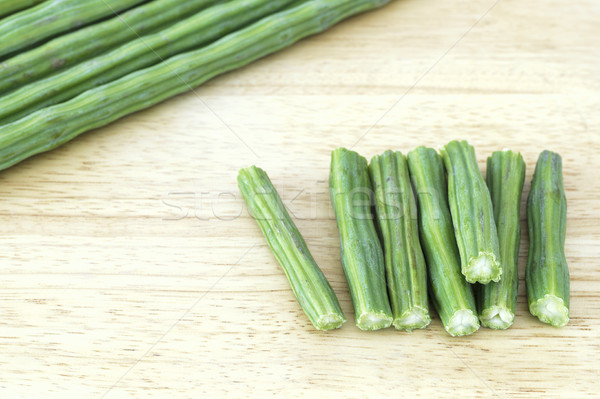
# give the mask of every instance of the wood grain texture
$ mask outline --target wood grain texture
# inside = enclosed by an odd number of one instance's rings
[[[595,1],[441,1],[398,0],[383,9],[348,20],[328,32],[213,81],[197,90],[88,134],[55,151],[35,157],[0,174],[0,244],[2,248],[0,304],[0,396],[4,398],[69,396],[107,398],[152,397],[317,397],[337,395],[344,397],[435,397],[568,398],[598,397],[600,386],[600,185],[596,184],[600,161],[600,60],[599,3]],[[520,284],[515,325],[505,332],[482,329],[473,336],[457,339],[447,335],[436,317],[426,330],[409,333],[395,331],[361,332],[350,321],[335,332],[316,332],[299,308],[283,274],[243,204],[234,180],[238,169],[254,163],[267,170],[339,298],[347,317],[352,318],[352,307],[340,263],[338,234],[328,196],[329,153],[336,146],[353,147],[367,158],[391,148],[405,152],[420,144],[435,146],[463,137],[475,145],[481,169],[491,151],[507,147],[521,151],[528,166],[521,218],[537,155],[545,148],[562,154],[568,209],[566,252],[572,278],[571,321],[567,327],[555,330],[528,314],[523,280],[528,241],[523,224],[520,258]]]

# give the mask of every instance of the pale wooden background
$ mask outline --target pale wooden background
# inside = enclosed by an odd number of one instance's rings
[[[488,1],[398,0],[386,8],[348,20],[328,32],[213,81],[198,90],[84,136],[53,152],[38,156],[0,174],[0,245],[2,249],[0,303],[0,397],[25,397],[268,397],[272,396],[407,397],[598,397],[600,388],[600,240],[599,189],[600,117],[600,3],[596,1]],[[528,313],[521,283],[516,322],[508,332],[482,329],[470,338],[449,338],[436,317],[428,329],[409,333],[395,331],[361,332],[353,325],[351,304],[340,264],[337,232],[327,194],[329,152],[337,146],[353,147],[368,158],[389,148],[407,151],[420,144],[436,146],[455,138],[466,138],[474,144],[482,167],[489,152],[507,147],[522,151],[528,167],[525,196],[538,153],[547,148],[562,153],[569,209],[566,250],[572,278],[571,323],[560,330],[541,324]],[[243,208],[235,182],[237,170],[252,163],[266,169],[288,205],[319,264],[331,282],[350,321],[340,330],[326,333],[315,331],[302,313],[256,225]],[[528,238],[523,232],[520,262],[522,276]]]

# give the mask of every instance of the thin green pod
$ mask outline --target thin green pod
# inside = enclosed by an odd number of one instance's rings
[[[115,14],[143,2],[145,0],[47,0],[37,6],[10,16],[0,21],[0,57],[33,45],[52,36],[75,29],[87,24]]]
[[[374,330],[389,327],[393,321],[386,285],[384,258],[375,227],[371,210],[371,186],[366,159],[355,152],[339,147],[331,153],[330,188],[331,199],[340,235],[341,255],[342,264],[352,299],[357,327],[363,330]]]
[[[426,327],[431,321],[428,304],[426,263],[419,239],[417,213],[417,208],[411,184],[405,156],[399,152],[388,151],[372,158],[369,165],[369,170],[375,198],[376,223],[383,243],[388,294],[394,319],[393,324],[395,328],[409,331]]]
[[[251,62],[288,46],[305,37],[322,31],[350,16],[384,5],[388,1],[311,0],[293,8],[270,15],[201,49],[178,55],[156,65],[130,74],[110,83],[87,91],[69,101],[39,110],[19,120],[0,127],[0,170],[5,169],[33,155],[56,148],[84,132],[107,124],[133,112],[149,107],[175,95],[188,91],[213,77],[246,65]]]
[[[518,258],[520,239],[520,204],[525,175],[526,165],[520,153],[507,150],[494,152],[487,160],[487,176],[486,180],[491,196],[498,235],[500,252],[499,260],[502,268],[502,279],[498,282],[491,282],[485,285],[479,285],[477,298],[479,317],[482,325],[494,329],[506,329],[513,324],[516,306],[518,285]]]
[[[315,327],[319,330],[329,330],[341,327],[346,320],[337,298],[333,290],[312,256],[302,236],[295,225],[265,171],[255,166],[239,170],[237,181],[240,191],[251,214],[258,224],[269,246],[285,273],[293,292],[306,315]]]
[[[0,65],[0,93],[12,90],[25,84],[33,82],[59,70],[63,69],[116,47],[187,17],[217,2],[217,0],[156,0],[138,6],[109,19],[60,36],[28,51],[23,52],[3,61]]]
[[[568,267],[564,250],[566,231],[567,206],[562,174],[562,160],[559,154],[548,151],[543,151],[538,158],[527,203],[527,214],[530,245],[526,273],[526,280],[529,308],[531,314],[537,317],[543,322],[559,328],[569,322],[570,291],[570,280]]]
[[[434,149],[423,147],[418,147],[408,153],[407,157],[411,178],[416,191],[418,201],[419,227],[421,241],[427,263],[430,295],[446,331],[453,336],[460,336],[472,334],[479,329],[475,300],[471,286],[466,282],[461,272],[460,260],[447,199],[447,184],[442,160]]]
[[[3,18],[9,15],[22,10],[29,8],[38,4],[45,0],[2,0],[0,3],[0,18]]]
[[[40,109],[68,100],[89,89],[112,81],[132,72],[157,63],[171,56],[200,46],[217,39],[258,19],[271,14],[290,4],[294,0],[233,0],[206,9],[158,32],[129,42],[107,53],[98,56],[41,80],[22,87],[0,98],[0,125],[12,122]]]
[[[502,270],[499,261],[499,244],[490,194],[477,163],[474,148],[464,141],[452,141],[440,149],[441,154],[448,176],[448,199],[457,243],[460,255],[462,272],[468,282],[486,284],[492,281],[496,282],[500,281]]]

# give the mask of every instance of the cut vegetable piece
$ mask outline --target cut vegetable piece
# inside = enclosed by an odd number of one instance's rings
[[[332,151],[330,178],[331,200],[335,214],[340,235],[342,264],[349,288],[355,312],[356,324],[361,330],[374,330],[389,327],[393,320],[386,287],[384,259],[371,212],[371,187],[366,159],[355,152],[342,148]]]
[[[474,298],[471,286],[466,282],[461,272],[460,261],[447,200],[447,185],[442,160],[435,150],[423,147],[419,147],[408,153],[408,161],[411,178],[417,194],[419,209],[419,231],[428,269],[429,292],[435,307],[447,332],[453,336],[468,335],[478,330],[479,326]]]
[[[399,152],[387,151],[381,155],[373,157],[370,162],[369,169],[375,197],[375,207],[380,235],[383,243],[388,294],[394,319],[393,324],[395,328],[409,331],[426,327],[430,322],[427,292],[427,277],[426,266],[418,235],[417,211],[405,156]]]
[[[143,2],[144,0],[48,0],[35,7],[23,11],[0,20],[0,57],[35,44],[54,35],[71,30],[112,15]]]
[[[327,330],[339,328],[346,320],[333,290],[310,253],[304,240],[291,218],[266,173],[261,169],[255,166],[239,170],[238,185],[250,212],[257,222],[270,248],[283,269],[294,293],[299,303],[306,314],[315,327],[320,330]]]
[[[539,156],[533,178],[527,204],[527,213],[530,243],[526,274],[526,279],[529,307],[531,313],[543,322],[558,327],[566,325],[569,320],[570,283],[569,272],[564,250],[566,230],[567,204],[563,186],[562,169],[562,160],[559,154],[544,150]]]
[[[21,118],[35,111],[70,99],[93,87],[110,82],[132,72],[157,63],[171,56],[200,46],[217,39],[258,19],[279,10],[293,2],[293,0],[233,0],[228,2],[210,7],[156,33],[133,40],[109,52],[90,59],[58,73],[20,88],[0,98],[0,124],[5,124]]]
[[[216,0],[155,0],[129,10],[102,22],[88,26],[70,33],[62,35],[28,51],[23,52],[3,61],[0,65],[0,93],[5,92],[35,81],[57,71],[71,66],[76,63],[97,55],[117,46],[128,42],[195,13],[208,6],[217,2]]]
[[[149,107],[178,94],[188,91],[213,77],[238,68],[264,56],[286,47],[305,37],[322,31],[348,17],[386,4],[388,0],[371,1],[357,0],[314,0],[304,2],[297,6],[268,16],[201,49],[178,55],[156,65],[130,74],[115,81],[87,91],[69,101],[39,110],[19,120],[0,127],[0,170],[5,169],[33,155],[56,148],[84,132],[107,124],[133,112]]]
[[[518,283],[518,258],[520,238],[520,204],[526,166],[520,153],[507,150],[494,152],[487,160],[487,183],[492,200],[499,241],[500,253],[499,259],[502,269],[502,281],[479,285],[477,297],[479,316],[482,325],[494,329],[506,329],[513,324],[516,306]]]
[[[473,148],[465,141],[452,141],[440,150],[448,176],[448,199],[457,243],[460,255],[462,272],[468,282],[486,284],[492,281],[500,281],[502,270],[499,263],[499,246],[492,204],[488,189],[479,169]]]

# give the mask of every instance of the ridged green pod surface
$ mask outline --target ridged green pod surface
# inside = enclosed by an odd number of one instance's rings
[[[361,330],[374,330],[389,327],[393,320],[387,293],[383,252],[377,235],[371,210],[371,187],[367,163],[366,159],[355,152],[339,147],[331,153],[330,188],[331,199],[340,235],[341,255],[342,266],[347,280],[355,312],[356,324]]]
[[[569,272],[564,249],[566,230],[567,206],[562,177],[562,160],[559,154],[544,150],[539,156],[533,178],[527,204],[527,214],[530,245],[526,273],[526,280],[529,308],[531,313],[543,322],[558,327],[566,325],[569,321],[570,283]]]
[[[38,4],[45,0],[2,0],[0,3],[0,18],[2,18],[13,13],[23,10]]]
[[[156,0],[138,6],[109,19],[60,36],[30,50],[18,54],[0,63],[0,93],[12,90],[22,85],[33,82],[59,70],[69,67],[76,63],[84,60],[156,30],[195,13],[217,2],[217,0]]]
[[[53,149],[84,132],[107,124],[133,112],[149,107],[177,94],[188,91],[213,77],[240,67],[264,56],[286,47],[305,37],[322,31],[348,17],[387,4],[387,0],[372,1],[356,0],[313,0],[268,16],[201,49],[178,55],[156,65],[130,74],[112,82],[87,91],[69,101],[39,110],[19,120],[0,127],[0,170],[11,166],[35,154]]]
[[[502,270],[499,263],[499,246],[491,198],[488,189],[479,169],[476,158],[474,148],[465,141],[452,141],[440,149],[448,177],[448,199],[457,243],[460,255],[462,272],[468,282],[486,284],[492,281],[500,281]]]
[[[35,44],[54,35],[65,32],[114,14],[143,2],[144,0],[47,0],[37,6],[10,16],[0,21],[0,57]]]
[[[499,241],[500,253],[499,259],[502,269],[502,279],[498,282],[491,282],[485,285],[479,285],[477,297],[479,316],[482,325],[494,329],[506,329],[513,324],[516,306],[518,283],[518,258],[520,239],[520,205],[526,166],[520,153],[507,150],[494,152],[487,160],[487,182],[492,200]]]
[[[375,207],[378,226],[383,245],[388,293],[394,320],[393,324],[395,328],[409,331],[426,327],[430,322],[427,289],[427,274],[425,260],[419,240],[417,210],[405,156],[399,152],[388,151],[372,158],[369,166],[369,170],[375,198]]]
[[[423,147],[418,147],[408,153],[408,162],[412,181],[416,191],[419,208],[419,230],[428,270],[429,291],[434,305],[447,332],[453,336],[460,336],[474,333],[479,328],[475,300],[471,286],[465,280],[461,272],[460,260],[447,199],[447,184],[442,160],[434,149]]]
[[[300,305],[314,326],[320,330],[328,330],[341,327],[346,320],[335,294],[329,283],[312,256],[302,236],[295,225],[265,171],[255,166],[239,170],[238,185],[243,197],[250,212],[257,222],[266,240],[274,255],[280,264]]]
[[[197,47],[219,38],[260,18],[271,14],[290,4],[293,0],[233,0],[206,9],[156,33],[133,40],[107,53],[98,56],[41,80],[22,87],[0,98],[0,125],[17,120],[39,109],[68,100],[83,92],[96,86],[110,82],[132,72],[157,63],[168,57]]]

